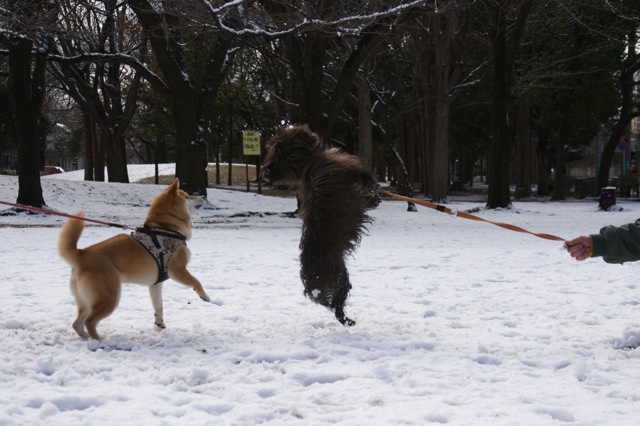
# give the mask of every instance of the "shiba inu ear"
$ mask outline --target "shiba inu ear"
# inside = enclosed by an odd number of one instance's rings
[[[177,178],[175,178],[174,182],[167,188],[169,192],[170,191],[176,192],[179,190],[180,186],[179,179]]]

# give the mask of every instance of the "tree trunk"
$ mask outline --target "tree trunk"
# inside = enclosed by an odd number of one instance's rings
[[[397,184],[398,193],[402,195],[411,196],[411,178],[407,169],[405,159],[409,158],[407,153],[406,138],[405,113],[398,113],[394,121],[396,132],[396,138],[394,152],[396,158],[395,173]],[[403,103],[403,98],[401,94],[402,90],[398,90],[398,98],[397,100],[400,107]]]
[[[433,175],[431,171],[434,166],[433,152],[432,148],[434,136],[434,120],[433,113],[434,109],[430,91],[429,80],[430,67],[426,61],[423,65],[424,69],[422,73],[423,101],[423,137],[422,158],[423,164],[422,191],[425,197],[429,197],[433,192],[432,183]]]
[[[458,29],[459,19],[455,7],[446,7],[445,14],[437,13],[432,14],[432,28],[434,35],[433,50],[434,56],[433,89],[435,97],[433,127],[433,142],[431,148],[432,166],[430,170],[431,198],[434,202],[445,202],[449,184],[449,136],[450,114],[450,82],[452,46],[455,34]]]
[[[537,188],[536,195],[542,197],[549,195],[549,172],[548,155],[547,155],[549,143],[549,136],[548,132],[543,130],[544,131],[538,131],[536,154],[538,166],[537,173]]]
[[[109,182],[129,183],[127,167],[125,143],[125,138],[109,131],[101,130],[101,140],[106,141],[104,145],[105,149],[108,178]]]
[[[40,171],[45,164],[41,164],[42,153],[39,120],[45,87],[45,79],[44,64],[36,64],[32,76],[32,56],[33,42],[24,38],[14,40],[9,50],[9,77],[8,86],[12,102],[18,153],[17,163],[19,188],[17,202],[21,204],[37,207],[45,206],[40,179]],[[36,58],[36,62],[45,60]]]
[[[371,115],[371,97],[369,85],[365,80],[357,80],[356,85],[358,97],[358,155],[364,168],[370,172],[373,172],[373,149]]]
[[[510,173],[512,149],[512,138],[509,115],[511,102],[511,67],[506,58],[507,52],[505,28],[500,28],[494,39],[492,48],[493,62],[493,69],[491,89],[491,120],[492,138],[490,146],[487,171],[488,193],[487,208],[507,207],[511,204],[510,193]]]
[[[180,180],[180,185],[183,190],[192,195],[199,195],[206,196],[208,181],[206,168],[207,164],[207,150],[206,143],[201,136],[198,125],[200,121],[196,108],[196,92],[190,85],[184,85],[182,93],[172,96],[172,113],[176,135],[176,175]]]
[[[100,182],[105,182],[105,144],[102,139],[101,133],[94,129],[96,137],[94,147],[94,180]]]
[[[445,202],[449,183],[449,117],[450,107],[445,97],[439,97],[436,103],[436,107],[434,125],[434,139],[432,147],[432,165],[430,170],[432,186],[431,199],[435,202]]]
[[[95,180],[94,165],[94,152],[96,148],[96,136],[94,120],[88,112],[84,112],[83,115],[85,150],[84,159],[85,157],[84,172],[84,181],[91,181]]]
[[[517,104],[516,121],[516,149],[514,165],[514,182],[516,187],[515,198],[519,199],[531,197],[532,193],[531,189],[532,169],[532,158],[534,155],[531,145],[531,131],[530,127],[531,119],[531,107],[527,102],[522,101]]]
[[[568,115],[569,116],[570,101],[566,96],[562,96],[558,112],[560,118],[557,139],[555,145],[556,158],[554,178],[554,186],[551,201],[557,201],[564,200],[565,180],[565,166],[566,162],[565,153],[566,155],[565,144],[568,139],[569,127]]]
[[[491,88],[491,119],[492,137],[488,161],[487,180],[489,185],[487,208],[505,208],[511,205],[510,188],[511,159],[513,151],[513,137],[510,117],[513,101],[513,82],[515,57],[520,46],[526,24],[532,5],[532,0],[520,2],[506,0],[497,3],[495,26],[492,31],[492,58],[493,62]],[[517,14],[516,19],[508,18],[507,13],[510,8]]]

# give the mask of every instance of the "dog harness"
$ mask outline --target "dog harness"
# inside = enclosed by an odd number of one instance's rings
[[[169,278],[167,270],[168,263],[179,246],[186,246],[186,237],[180,233],[172,231],[156,228],[151,228],[144,226],[136,229],[136,231],[132,232],[131,236],[143,246],[155,260],[158,266],[158,277],[156,284],[164,281]]]

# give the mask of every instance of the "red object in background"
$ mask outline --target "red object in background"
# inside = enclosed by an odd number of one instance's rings
[[[64,173],[65,171],[61,167],[55,166],[44,166],[44,170],[45,174],[49,175],[53,174]]]

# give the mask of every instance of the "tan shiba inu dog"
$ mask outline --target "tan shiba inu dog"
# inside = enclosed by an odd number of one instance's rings
[[[190,196],[179,188],[178,178],[173,183],[156,197],[152,203],[143,227],[130,235],[121,234],[84,249],[78,249],[77,244],[84,227],[84,221],[72,218],[63,226],[58,243],[58,254],[72,266],[70,286],[78,307],[78,315],[73,324],[74,330],[83,338],[101,339],[96,329],[98,323],[114,311],[119,301],[122,283],[134,283],[148,286],[154,311],[156,326],[165,328],[163,316],[162,293],[163,281],[169,277],[180,283],[193,288],[203,301],[211,301],[198,279],[186,269],[191,253],[184,242],[192,237],[191,214],[204,206],[204,197]]]

